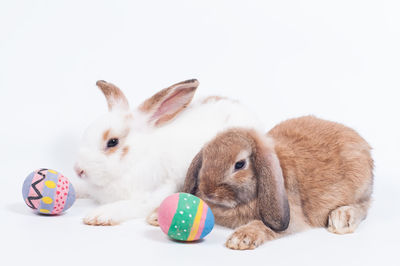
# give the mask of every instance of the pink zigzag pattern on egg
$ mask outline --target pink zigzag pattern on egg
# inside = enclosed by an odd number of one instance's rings
[[[43,197],[39,190],[37,189],[36,185],[43,181],[46,177],[42,172],[42,171],[46,171],[48,169],[40,169],[37,173],[43,177],[32,184],[31,186],[37,195],[35,196],[30,196],[27,198],[28,204],[29,202],[28,206],[33,209],[35,209],[34,205],[32,201],[33,200],[38,200],[42,198]]]

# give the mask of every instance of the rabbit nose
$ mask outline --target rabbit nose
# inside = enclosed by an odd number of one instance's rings
[[[74,169],[77,175],[81,178],[83,178],[85,175],[85,171],[81,168],[79,166],[75,165]]]

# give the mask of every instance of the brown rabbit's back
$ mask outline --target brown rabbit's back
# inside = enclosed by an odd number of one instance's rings
[[[311,116],[307,116],[285,121],[272,128],[268,133],[275,141],[275,149],[280,161],[285,180],[285,185],[288,193],[288,197],[301,206],[304,215],[310,225],[315,226],[326,226],[329,213],[340,206],[355,204],[364,204],[368,206],[372,190],[373,174],[373,161],[370,154],[370,146],[360,135],[353,130],[341,124],[327,121]]]

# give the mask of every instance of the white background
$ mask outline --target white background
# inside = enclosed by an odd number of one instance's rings
[[[0,142],[1,197],[0,208],[0,263],[40,265],[143,265],[147,264],[186,265],[222,263],[232,265],[399,265],[400,231],[399,149],[400,145],[399,106],[400,70],[400,1],[394,1],[195,1],[4,1],[0,2]],[[136,105],[156,91],[172,84],[190,78],[198,78],[201,84],[196,95],[220,94],[235,98],[257,111],[269,128],[281,120],[306,114],[314,114],[323,118],[341,122],[356,129],[374,147],[375,171],[374,202],[368,218],[354,234],[342,236],[330,234],[324,229],[316,229],[268,243],[254,251],[241,252],[229,250],[222,245],[232,231],[218,227],[200,244],[180,244],[169,241],[158,228],[147,226],[142,219],[112,227],[93,227],[82,225],[81,218],[94,204],[87,200],[78,200],[66,214],[58,217],[35,216],[23,203],[20,190],[25,177],[30,171],[42,167],[55,168],[74,179],[73,164],[80,137],[88,124],[106,110],[106,102],[95,85],[96,80],[102,79],[113,82],[123,89],[132,105]]]

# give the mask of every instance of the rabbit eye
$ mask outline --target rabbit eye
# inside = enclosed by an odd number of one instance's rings
[[[235,170],[239,170],[243,168],[246,164],[246,161],[245,160],[241,160],[235,163]]]
[[[118,138],[111,138],[113,139],[109,139],[107,143],[107,148],[109,148],[117,146],[119,142]]]

